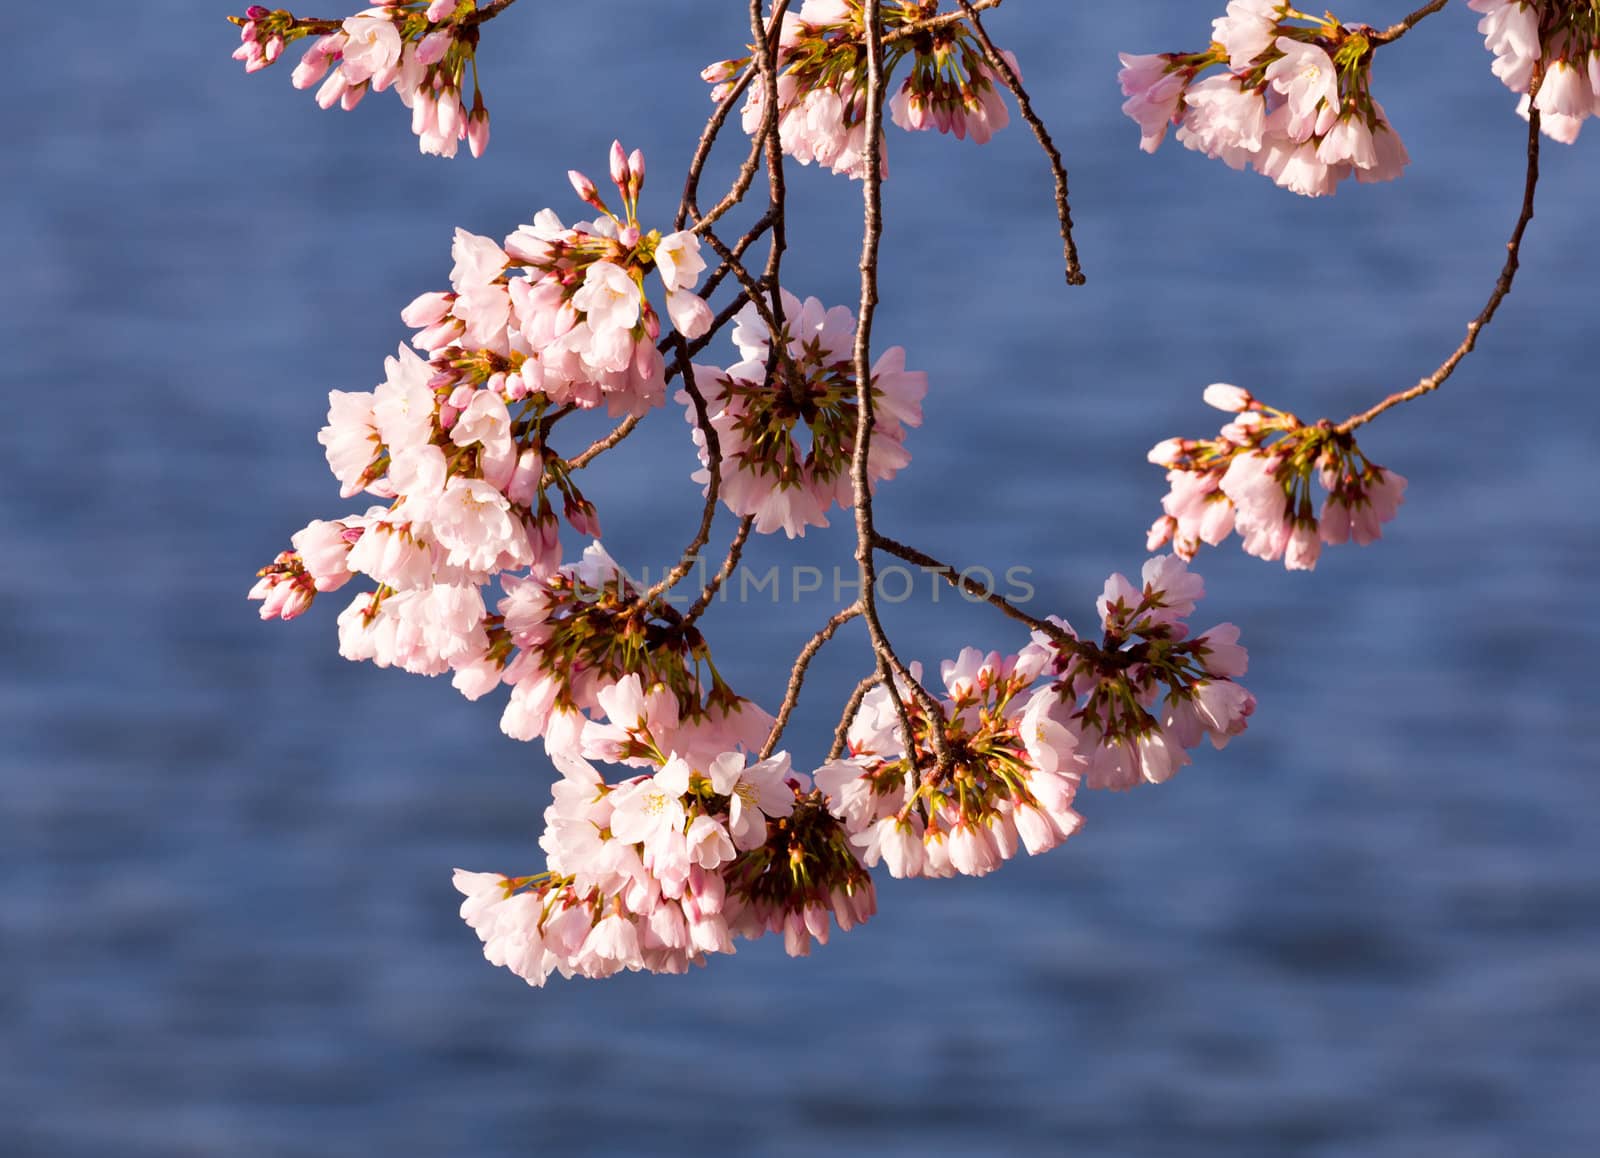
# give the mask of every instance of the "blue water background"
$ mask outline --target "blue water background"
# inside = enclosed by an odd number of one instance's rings
[[[315,440],[330,388],[369,389],[412,295],[444,284],[454,225],[500,237],[545,204],[576,217],[565,170],[601,174],[613,135],[650,155],[646,215],[663,223],[708,104],[696,71],[743,43],[743,3],[524,3],[488,31],[481,56],[496,138],[484,162],[421,158],[393,97],[328,114],[288,86],[287,67],[242,77],[221,3],[153,2],[37,9],[39,40],[15,43],[0,212],[4,327],[0,595],[0,1152],[25,1158],[180,1156],[1026,1154],[1580,1157],[1600,1146],[1600,792],[1596,786],[1596,282],[1600,128],[1573,149],[1551,144],[1520,282],[1479,349],[1441,393],[1376,423],[1362,444],[1412,481],[1407,506],[1379,546],[1331,551],[1314,575],[1288,575],[1228,547],[1203,554],[1204,620],[1241,624],[1261,705],[1248,734],[1160,789],[1084,800],[1087,828],[1064,848],[981,881],[883,884],[879,918],[801,963],[763,942],[688,978],[631,977],[533,990],[484,962],[456,915],[450,868],[533,870],[550,772],[540,750],[500,736],[496,703],[467,704],[446,685],[340,661],[330,605],[291,625],[262,625],[242,598],[254,572],[308,519],[344,512]],[[1200,388],[1227,379],[1308,417],[1347,415],[1434,367],[1483,303],[1521,196],[1523,131],[1461,4],[1380,55],[1377,88],[1415,158],[1405,180],[1313,203],[1171,145],[1146,158],[1118,107],[1115,52],[1199,47],[1216,4],[1014,2],[993,14],[1066,153],[1089,286],[1063,286],[1046,168],[1020,122],[987,147],[893,131],[879,343],[903,342],[933,383],[912,466],[880,499],[881,526],[957,562],[1032,567],[1037,609],[1085,622],[1106,573],[1136,570],[1164,483],[1143,452],[1163,436],[1214,431]],[[659,568],[688,536],[698,503],[685,424],[669,410],[585,478],[618,559]],[[791,286],[853,304],[859,187],[792,167]],[[707,624],[724,673],[770,705],[800,644],[832,609],[825,592],[796,605],[723,608]],[[1014,624],[923,590],[889,617],[905,654],[932,663],[964,646],[1016,648]],[[810,761],[867,658],[849,630],[818,663],[790,741]],[[761,542],[751,562],[846,563],[849,533],[840,525],[801,543]],[[1385,23],[1410,5],[1372,0],[1340,15]],[[731,141],[707,188],[743,154]]]

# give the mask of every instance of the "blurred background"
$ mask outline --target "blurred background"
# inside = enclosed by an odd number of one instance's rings
[[[278,69],[242,76],[224,4],[155,0],[139,6],[53,5],[44,42],[12,57],[15,116],[0,197],[7,341],[0,580],[0,1152],[21,1157],[151,1156],[1031,1154],[1588,1156],[1600,1138],[1600,877],[1594,675],[1596,354],[1594,210],[1600,140],[1552,145],[1516,292],[1448,388],[1370,427],[1363,447],[1412,481],[1407,504],[1378,546],[1332,550],[1313,575],[1290,575],[1227,546],[1197,560],[1211,588],[1197,621],[1240,624],[1260,705],[1248,734],[1160,789],[1085,798],[1086,830],[1059,851],[977,882],[883,883],[879,918],[801,963],[760,942],[688,978],[631,977],[533,990],[485,962],[456,914],[451,867],[532,872],[551,771],[541,750],[500,736],[497,699],[469,705],[445,684],[344,663],[334,649],[336,598],[293,625],[260,624],[244,592],[298,526],[346,511],[315,440],[330,388],[370,389],[413,295],[445,285],[453,226],[501,237],[543,205],[577,217],[565,170],[602,175],[613,136],[648,152],[647,220],[665,223],[709,102],[696,72],[746,40],[745,4],[623,0],[520,5],[487,30],[481,56],[495,139],[484,161],[421,158],[394,97],[324,113]],[[1032,567],[1036,609],[1087,622],[1106,573],[1136,570],[1165,483],[1143,454],[1159,438],[1216,431],[1200,389],[1230,380],[1306,417],[1343,417],[1433,369],[1484,302],[1520,201],[1524,129],[1460,3],[1380,54],[1375,85],[1415,159],[1404,180],[1311,202],[1169,144],[1149,158],[1119,108],[1115,53],[1198,48],[1222,1],[1076,5],[1017,0],[991,15],[1067,155],[1088,287],[1063,285],[1047,169],[1020,121],[986,147],[893,130],[879,344],[903,343],[932,385],[911,468],[879,500],[880,526],[956,562]],[[659,568],[689,536],[699,502],[687,427],[665,411],[583,480],[620,561]],[[791,288],[853,305],[859,187],[792,166]],[[793,653],[834,608],[825,591],[796,605],[721,608],[706,623],[724,673],[775,706]],[[888,621],[904,653],[932,664],[967,645],[1016,649],[1015,624],[922,587]],[[810,763],[868,660],[861,635],[844,632],[818,663],[788,745]],[[848,518],[826,533],[757,545],[751,564],[848,562]],[[1383,25],[1411,5],[1365,0],[1338,14]],[[733,139],[705,185],[716,190],[745,148]]]

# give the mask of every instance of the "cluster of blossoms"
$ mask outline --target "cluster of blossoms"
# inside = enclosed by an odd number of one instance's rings
[[[1161,500],[1165,513],[1151,528],[1148,545],[1153,551],[1170,542],[1179,555],[1192,559],[1202,543],[1217,545],[1237,530],[1247,553],[1266,560],[1283,559],[1288,570],[1313,570],[1323,544],[1370,543],[1380,538],[1382,524],[1393,519],[1403,499],[1406,479],[1367,460],[1352,436],[1325,422],[1307,426],[1292,414],[1264,405],[1240,387],[1214,383],[1204,393],[1206,403],[1235,415],[1214,440],[1167,439],[1149,451],[1150,462],[1168,468],[1169,493]],[[1313,475],[1327,494],[1318,513],[1314,506]]]
[[[713,321],[710,308],[694,289],[705,266],[696,236],[689,232],[641,232],[636,210],[646,168],[642,155],[612,144],[610,176],[622,195],[624,216],[610,211],[591,180],[575,170],[568,175],[579,197],[604,216],[568,228],[547,208],[502,243],[457,230],[451,291],[423,294],[402,312],[403,321],[419,330],[412,343],[427,354],[442,384],[483,381],[502,384],[509,393],[550,405],[592,409],[603,405],[612,416],[641,415],[665,402],[666,372],[660,349],[661,321],[645,290],[647,274],[655,272],[664,291],[666,313],[674,328],[691,339],[703,335]]]
[[[675,700],[630,674],[599,693],[610,723],[592,737],[591,757],[650,770],[614,783],[570,750],[551,750],[562,776],[545,816],[546,871],[527,877],[457,871],[463,918],[479,934],[487,959],[540,986],[552,975],[605,977],[626,969],[680,973],[714,953],[733,953],[735,941],[781,932],[791,956],[871,918],[877,899],[867,867],[882,863],[893,877],[987,875],[1022,849],[1034,855],[1056,847],[1082,825],[1073,805],[1079,787],[1120,789],[1167,780],[1208,735],[1218,748],[1244,730],[1255,700],[1232,679],[1246,669],[1236,630],[1226,623],[1190,641],[1184,621],[1204,589],[1182,560],[1167,555],[1146,564],[1142,590],[1114,574],[1099,602],[1104,642],[1080,641],[1060,622],[1013,657],[969,649],[943,667],[943,733],[952,762],[942,771],[931,743],[932,721],[907,697],[913,732],[910,756],[886,688],[865,696],[848,730],[848,755],[805,776],[783,755],[757,760],[736,746],[682,754]]]
[[[1541,113],[1542,132],[1563,143],[1574,143],[1587,116],[1600,114],[1600,9],[1590,0],[1469,0],[1468,7],[1483,14],[1478,27],[1495,58],[1491,70],[1514,92],[1523,94],[1517,110],[1526,119],[1532,107]],[[1537,96],[1529,96],[1537,76]]]
[[[495,637],[477,665],[457,678],[457,687],[474,700],[503,682],[512,688],[501,722],[502,732],[521,741],[543,737],[547,753],[638,766],[669,750],[702,761],[737,747],[756,749],[769,732],[772,717],[731,690],[715,668],[702,634],[662,600],[648,602],[597,542],[574,564],[545,579],[504,576]]]
[[[476,82],[475,56],[480,17],[475,0],[388,0],[341,21],[297,17],[285,10],[251,5],[244,16],[229,18],[241,26],[241,44],[233,55],[252,73],[276,62],[288,43],[307,37],[314,38],[291,76],[293,85],[301,90],[317,86],[316,101],[323,108],[353,109],[368,92],[392,89],[412,114],[412,126],[422,153],[453,158],[465,140],[473,156],[481,156],[489,141],[490,121]],[[473,100],[469,109],[462,86],[468,66],[473,68]]]
[[[790,538],[803,535],[807,526],[828,526],[827,513],[836,504],[847,509],[854,506],[850,469],[858,422],[854,361],[855,317],[847,307],[825,308],[816,297],[804,300],[782,291],[782,339],[774,346],[768,325],[753,304],[740,312],[732,336],[741,360],[727,369],[695,365],[695,381],[702,390],[722,456],[719,499],[737,515],[753,517],[759,534],[782,529]],[[868,469],[872,482],[891,478],[911,460],[904,444],[907,427],[922,424],[921,402],[927,391],[926,373],[906,371],[904,349],[893,346],[877,359],[871,376],[874,410]],[[704,469],[694,477],[709,487],[711,466],[705,438],[689,395],[682,391],[677,399],[685,404]]]
[[[1022,848],[1032,855],[1048,851],[1079,829],[1081,818],[1072,808],[1082,763],[1073,734],[1046,718],[1042,693],[1027,694],[1049,663],[1049,650],[1034,644],[1018,655],[983,654],[970,648],[942,664],[944,735],[952,765],[940,772],[932,746],[934,722],[902,688],[914,735],[910,755],[887,688],[879,685],[864,700],[847,733],[847,757],[818,769],[814,778],[870,866],[882,862],[893,877],[985,876]]]
[[[1352,175],[1363,183],[1398,178],[1410,158],[1369,87],[1374,46],[1369,26],[1346,27],[1330,17],[1308,26],[1289,4],[1267,0],[1230,0],[1225,15],[1213,21],[1213,43],[1204,53],[1123,55],[1119,79],[1127,99],[1122,110],[1140,125],[1144,151],[1154,152],[1174,124],[1181,144],[1240,169],[1249,166],[1293,192],[1309,196],[1331,195],[1342,180]],[[1224,70],[1201,76],[1219,64]]]
[[[1149,560],[1139,589],[1118,573],[1110,578],[1098,604],[1104,635],[1101,643],[1079,639],[1066,622],[1055,620],[1016,656],[967,650],[940,669],[945,688],[943,738],[950,762],[941,769],[933,737],[936,725],[910,696],[903,696],[914,733],[909,755],[896,710],[881,685],[865,698],[847,733],[848,757],[819,768],[814,779],[870,866],[882,861],[893,877],[986,875],[1022,849],[1033,855],[1047,851],[1077,831],[1082,821],[1073,806],[1078,787],[1119,790],[1167,780],[1190,759],[1186,753],[1208,736],[1219,749],[1245,729],[1256,702],[1234,679],[1247,668],[1236,626],[1223,623],[1191,641],[1184,621],[1204,592],[1203,582],[1175,555]]]
[[[709,309],[692,288],[703,265],[691,233],[641,235],[635,214],[644,160],[613,145],[612,169],[628,210],[623,220],[609,214],[588,180],[574,173],[574,184],[608,216],[568,230],[547,210],[503,245],[458,230],[451,291],[422,295],[402,313],[426,358],[404,347],[386,361],[386,380],[370,392],[331,392],[328,423],[319,436],[345,499],[364,492],[389,502],[358,515],[312,523],[293,536],[293,548],[263,570],[254,592],[265,618],[290,618],[303,612],[317,593],[336,591],[359,573],[375,583],[340,616],[342,654],[429,675],[455,670],[459,687],[487,690],[503,673],[515,683],[509,649],[522,645],[517,625],[531,622],[526,599],[517,601],[514,576],[503,580],[516,612],[489,617],[481,588],[497,575],[527,570],[527,582],[605,587],[610,575],[560,574],[560,524],[550,492],[560,494],[564,519],[581,535],[599,535],[598,513],[575,486],[566,462],[546,445],[551,426],[568,410],[605,406],[613,413],[638,414],[664,401],[666,378],[657,345],[660,324],[643,291],[645,273],[655,271],[666,289],[668,313],[681,328],[698,335],[709,323]]]
[[[1256,699],[1234,680],[1247,670],[1247,653],[1238,643],[1239,631],[1232,623],[1219,624],[1190,640],[1186,620],[1204,593],[1204,584],[1180,556],[1172,555],[1151,558],[1142,570],[1140,587],[1114,573],[1097,603],[1104,638],[1098,643],[1076,638],[1068,624],[1056,621],[1060,635],[1035,636],[1035,644],[1051,648],[1049,706],[1037,715],[1041,729],[1056,723],[1074,736],[1085,763],[1084,781],[1087,788],[1124,790],[1142,783],[1163,783],[1191,760],[1187,753],[1207,738],[1219,750],[1245,729]]]
[[[859,0],[805,0],[798,12],[785,12],[779,32],[776,55],[779,135],[783,152],[806,164],[814,163],[859,179],[863,174],[865,151],[866,54],[863,7]],[[888,101],[892,121],[906,131],[934,129],[982,144],[1010,121],[1000,90],[1005,81],[995,75],[970,30],[959,22],[921,27],[940,12],[938,0],[902,0],[882,6],[886,76],[891,77],[902,60],[911,59],[910,73]],[[741,118],[745,132],[756,135],[765,116],[766,93],[755,71],[753,56],[710,64],[701,75],[712,86],[712,100],[723,101],[739,82],[749,84]],[[1020,76],[1014,56],[1005,52],[1006,63]]]
[[[592,765],[580,759],[558,758],[564,778],[555,784],[541,845],[547,855],[547,871],[527,878],[457,870],[454,884],[465,895],[460,914],[482,939],[486,958],[539,986],[552,974],[600,978],[628,969],[681,974],[710,954],[735,952],[734,938],[757,939],[769,932],[782,934],[790,955],[807,955],[813,940],[826,944],[833,923],[846,932],[876,912],[876,890],[838,825],[784,755],[751,763],[745,755],[731,751],[705,761],[657,755],[655,772],[609,785]]]

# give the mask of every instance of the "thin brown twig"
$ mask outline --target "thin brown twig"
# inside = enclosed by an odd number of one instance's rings
[[[877,548],[941,577],[952,586],[988,603],[1009,617],[1049,636],[1053,641],[1066,644],[1077,642],[1072,635],[1055,623],[1030,615],[985,585],[971,578],[966,574],[922,551],[876,532],[873,539]]]
[[[748,88],[758,71],[751,67],[738,78],[719,103],[701,134],[685,182],[684,192],[675,222],[675,229],[683,229],[691,216],[696,217],[695,233],[705,229],[743,200],[755,177],[765,140],[765,132],[754,134],[749,152],[728,192],[709,213],[701,214],[698,205],[698,182],[716,141],[733,106]],[[763,36],[757,23],[753,25],[754,36],[765,44],[765,52],[758,54],[758,58],[776,53],[771,38],[781,26],[782,17],[790,0],[780,0],[778,9],[774,13],[770,32]],[[758,10],[753,19],[759,23],[760,15]]]
[[[982,48],[989,67],[1000,76],[1017,102],[1021,116],[1030,128],[1048,159],[1055,185],[1055,200],[1063,246],[1066,282],[1070,285],[1078,286],[1086,283],[1074,238],[1068,187],[1068,178],[1062,156],[1042,120],[1033,109],[1029,96],[1012,64],[998,49],[984,27],[973,0],[957,0],[962,11],[968,19]]]
[[[1381,31],[1371,34],[1368,38],[1369,42],[1376,45],[1391,43],[1399,39],[1423,19],[1443,9],[1449,0],[1432,0],[1398,22]]]
[[[697,219],[693,227],[693,232],[700,233],[706,230],[729,211],[742,202],[754,180],[764,145],[764,137],[758,133],[752,140],[746,159],[742,162],[733,184],[721,200],[709,211],[702,215],[694,208]]]
[[[831,762],[840,758],[848,745],[848,733],[867,695],[876,687],[883,683],[883,676],[875,671],[858,683],[846,705],[835,730],[834,738],[826,759]]]
[[[767,759],[775,749],[799,701],[807,670],[815,657],[840,628],[863,613],[859,601],[836,613],[803,648],[794,664],[785,696],[779,713],[759,754],[760,759]]]
[[[674,225],[677,230],[683,229],[691,215],[698,217],[698,184],[711,152],[733,106],[743,94],[752,79],[749,73],[739,79],[714,110],[700,136],[685,179],[685,183]],[[759,141],[752,146],[752,156],[741,169],[739,179],[735,181],[734,190],[738,190],[742,182],[745,189],[753,178],[759,159]],[[728,208],[743,196],[731,193],[723,199]],[[750,174],[748,180],[743,175],[747,168]],[[718,215],[727,210],[720,205]]]
[[[719,437],[710,419],[706,400],[696,384],[686,339],[680,333],[674,337],[682,370],[684,391],[690,396],[698,426],[704,436],[709,480],[700,523],[694,537],[682,553],[678,562],[654,585],[640,596],[636,603],[641,607],[651,606],[660,595],[674,586],[690,572],[710,537],[720,496],[721,474],[721,451]]]
[[[772,224],[773,218],[769,208],[750,228],[730,250],[734,258],[741,258],[748,248],[758,240]],[[699,291],[700,297],[708,299],[718,286],[732,271],[732,267],[727,263],[719,260],[719,264],[707,278]],[[744,304],[742,295],[739,304]]]
[[[774,345],[782,327],[774,316],[763,292],[761,283],[753,277],[732,250],[710,228],[703,230],[702,236],[716,253],[721,261],[732,273],[742,288],[744,298],[754,306],[774,337]]]
[[[755,520],[753,516],[747,516],[742,520],[719,570],[704,586],[700,595],[685,613],[684,623],[691,625],[702,615],[738,565]]]
[[[866,53],[865,131],[863,189],[863,239],[859,266],[861,295],[853,357],[857,402],[857,426],[851,472],[857,531],[856,559],[861,585],[860,602],[879,667],[901,726],[913,795],[918,777],[915,736],[909,711],[894,680],[898,675],[929,719],[929,733],[941,775],[954,769],[940,706],[910,673],[893,649],[877,611],[873,520],[869,464],[874,409],[871,370],[871,339],[873,318],[878,300],[878,259],[883,229],[882,200],[881,131],[885,82],[880,0],[865,0],[863,7]]]
[[[757,61],[763,88],[763,123],[761,135],[765,142],[769,188],[769,205],[767,216],[772,219],[771,242],[763,282],[770,296],[771,337],[765,376],[770,382],[778,372],[784,353],[782,337],[785,321],[781,285],[781,262],[787,247],[786,224],[786,181],[781,140],[776,47],[765,33],[761,12],[762,0],[751,0],[751,19],[752,33],[759,45]],[[773,28],[780,28],[789,0],[781,0],[773,7]]]
[[[875,671],[858,684],[847,704],[835,731],[834,740],[826,759],[831,762],[840,758],[846,748],[848,731],[860,709],[866,695],[883,681],[882,675]]]
[[[595,441],[585,451],[566,461],[567,468],[572,470],[581,469],[601,454],[617,445],[630,435],[642,419],[636,415],[625,419],[607,435]]]
[[[517,0],[493,0],[489,4],[480,8],[460,21],[463,26],[473,26],[481,24],[493,19],[514,4]]]
[[[1520,250],[1525,232],[1534,215],[1535,195],[1539,177],[1540,115],[1538,108],[1530,108],[1526,171],[1522,208],[1507,246],[1507,258],[1485,307],[1468,325],[1465,338],[1435,371],[1410,388],[1392,395],[1370,409],[1352,417],[1336,428],[1338,434],[1347,435],[1392,408],[1438,389],[1453,373],[1462,360],[1474,349],[1480,332],[1490,323],[1502,302],[1510,292],[1520,264]]]
[[[969,18],[966,12],[949,12],[921,21],[913,22],[883,36],[882,41],[883,45],[888,46],[911,37],[959,23]],[[998,7],[1004,0],[973,0],[973,10],[982,11]]]

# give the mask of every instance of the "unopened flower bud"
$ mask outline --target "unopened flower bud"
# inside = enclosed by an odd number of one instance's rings
[[[1147,454],[1147,461],[1155,465],[1164,466],[1169,466],[1181,457],[1185,452],[1185,440],[1178,438],[1168,438],[1154,446]]]
[[[480,158],[486,150],[490,137],[490,121],[488,112],[480,100],[472,110],[467,123],[467,139],[473,158]]]
[[[1254,402],[1252,395],[1247,391],[1237,386],[1221,383],[1213,383],[1204,390],[1203,399],[1209,405],[1222,411],[1239,412],[1248,409]]]
[[[568,176],[574,190],[580,199],[592,206],[603,209],[603,205],[600,201],[596,187],[588,177],[579,171],[575,170],[569,170]]]

